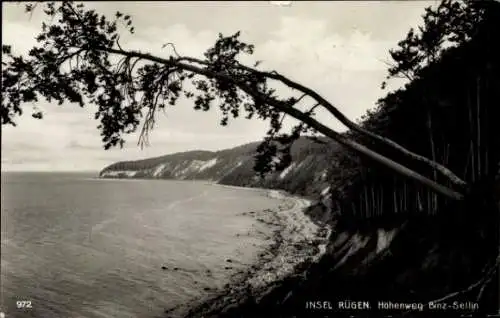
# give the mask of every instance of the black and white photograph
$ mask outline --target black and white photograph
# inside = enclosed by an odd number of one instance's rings
[[[131,318],[454,317],[500,317],[500,0],[370,1],[2,1],[1,130],[1,230],[0,318]]]

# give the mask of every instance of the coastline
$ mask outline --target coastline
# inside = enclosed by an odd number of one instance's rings
[[[203,299],[184,304],[165,310],[166,317],[176,318],[181,317],[188,318],[217,316],[237,306],[250,298],[257,301],[276,285],[289,277],[301,275],[305,269],[310,264],[318,261],[325,252],[331,229],[328,225],[319,225],[303,212],[312,203],[307,199],[292,195],[282,190],[221,185],[214,183],[209,183],[213,185],[248,190],[263,191],[263,195],[279,200],[277,208],[258,211],[249,211],[241,214],[254,217],[258,222],[271,229],[272,235],[268,247],[256,256],[255,263],[248,268],[232,275],[230,282],[222,289]]]

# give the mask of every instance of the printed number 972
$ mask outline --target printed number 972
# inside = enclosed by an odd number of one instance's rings
[[[32,308],[32,305],[31,301],[26,301],[22,300],[24,301],[18,301],[17,300],[16,305],[18,309],[27,308]]]

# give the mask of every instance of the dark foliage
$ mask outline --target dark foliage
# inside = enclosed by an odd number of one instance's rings
[[[500,109],[497,102],[500,85],[499,62],[500,51],[492,43],[500,40],[500,29],[498,21],[498,4],[487,2],[473,3],[467,6],[460,2],[444,1],[434,10],[428,9],[424,16],[424,25],[418,33],[411,29],[406,39],[400,42],[398,49],[391,51],[396,64],[389,70],[389,77],[402,76],[411,80],[402,88],[390,93],[378,101],[378,108],[365,116],[363,126],[370,130],[397,142],[412,151],[443,164],[474,188],[486,180],[491,180],[497,174],[500,157],[500,127],[497,122],[500,117]],[[363,158],[359,159],[350,152],[341,152],[339,156],[340,165],[332,174],[336,184],[334,197],[338,199],[337,206],[345,215],[352,214],[362,218],[375,217],[381,214],[413,213],[417,212],[433,214],[446,206],[446,199],[441,196],[437,196],[420,185],[398,177],[383,167]],[[416,171],[429,175],[439,182],[448,182],[430,168],[417,163],[412,165]],[[374,144],[372,149],[403,162],[408,162],[392,149]],[[450,42],[445,49],[442,44],[446,38]],[[339,176],[347,174],[348,182]],[[354,132],[357,139],[365,138]]]
[[[162,59],[138,52],[123,50],[119,43],[119,30],[124,27],[129,33],[135,33],[131,17],[120,12],[110,18],[70,1],[45,3],[43,11],[52,22],[42,24],[42,30],[36,39],[40,45],[30,50],[28,57],[12,55],[10,45],[2,45],[3,54],[8,58],[2,70],[2,105],[1,112],[2,124],[15,125],[15,117],[23,114],[22,103],[37,102],[41,98],[51,101],[77,103],[82,107],[88,102],[99,106],[94,118],[100,120],[100,128],[105,150],[124,143],[123,134],[135,132],[144,119],[140,143],[147,144],[148,133],[154,126],[156,112],[176,104],[178,99],[182,97],[193,100],[194,110],[208,111],[216,105],[221,113],[220,125],[227,125],[230,119],[238,117],[244,110],[248,119],[255,117],[270,121],[271,127],[269,131],[270,139],[281,129],[280,112],[272,107],[267,107],[263,98],[271,98],[284,104],[294,104],[294,98],[279,100],[268,86],[269,79],[254,69],[244,67],[238,61],[239,54],[253,54],[253,46],[239,40],[240,31],[227,37],[220,34],[214,46],[206,51],[203,61],[187,57],[173,56],[168,59]],[[267,141],[259,150],[265,152],[266,156],[260,156],[263,171],[269,171],[276,161],[268,160],[268,155],[281,154],[279,158],[288,159],[287,149],[277,149]],[[35,109],[32,115],[40,120],[44,115]],[[37,5],[29,4],[25,7],[27,12],[33,11]],[[121,58],[115,65],[111,61],[113,54]],[[296,132],[292,137],[280,136],[289,139],[288,144],[298,137]]]

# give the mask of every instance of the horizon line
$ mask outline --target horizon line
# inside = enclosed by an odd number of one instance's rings
[[[5,172],[10,173],[17,172],[21,173],[32,172],[38,172],[42,173],[47,172],[69,173],[77,173],[75,172],[82,173],[98,173],[101,171],[99,170],[55,170],[57,169],[51,170],[36,170],[32,169],[18,170],[8,170],[0,169],[0,174]]]

